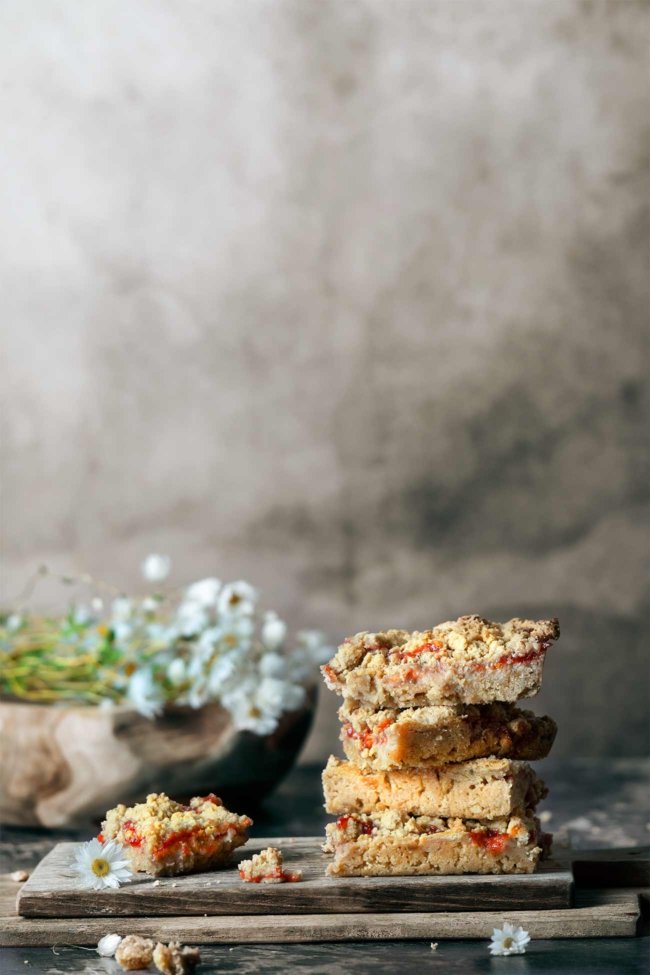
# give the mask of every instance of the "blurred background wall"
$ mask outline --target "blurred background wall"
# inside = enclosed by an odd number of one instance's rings
[[[557,752],[633,754],[645,751],[648,692],[647,530],[648,120],[648,3],[631,0],[207,0],[87,0],[3,0],[0,4],[0,106],[4,144],[0,161],[3,370],[3,599],[9,602],[38,563],[65,570],[80,566],[123,586],[139,586],[138,562],[151,550],[171,553],[179,583],[204,574],[249,578],[291,623],[323,626],[335,642],[348,632],[392,626],[424,627],[461,613],[559,615],[564,637],[549,657],[545,690],[536,704],[560,721]],[[335,743],[334,701],[324,701],[307,757],[319,757]]]

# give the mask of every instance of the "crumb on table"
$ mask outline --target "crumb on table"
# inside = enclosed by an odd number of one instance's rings
[[[158,941],[153,952],[153,961],[159,971],[165,975],[189,975],[200,962],[200,953],[197,947],[184,947],[178,942],[171,942],[167,945]]]
[[[124,970],[139,970],[146,969],[151,963],[153,958],[154,944],[153,940],[134,935],[129,935],[122,939],[115,952],[115,959]]]

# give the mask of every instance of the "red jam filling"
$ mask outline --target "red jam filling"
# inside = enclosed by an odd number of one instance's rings
[[[476,672],[482,672],[488,669],[499,669],[512,664],[523,664],[530,663],[537,659],[547,651],[550,645],[550,641],[542,641],[539,646],[525,653],[514,655],[504,654],[496,660],[487,664],[483,663],[477,663],[473,664],[472,669]]]
[[[360,833],[368,835],[372,833],[374,825],[372,821],[364,821],[353,815],[343,815],[337,819],[336,823],[337,829],[345,830],[350,822],[354,823],[358,826]]]
[[[327,665],[323,665],[321,669],[324,675],[333,683],[337,683],[338,679],[338,676],[331,666],[326,664]]]
[[[350,724],[346,724],[344,727],[344,734],[351,739],[359,742],[364,749],[371,749],[374,743],[374,737],[371,731],[367,728],[363,731],[358,731]]]
[[[139,834],[135,825],[131,820],[127,820],[122,825],[122,834],[125,842],[131,846],[138,847],[142,844],[143,840],[142,836]]]
[[[152,850],[151,855],[155,859],[161,859],[172,849],[180,848],[181,856],[188,857],[192,849],[191,841],[203,830],[200,824],[193,827],[172,833]],[[241,822],[237,828],[234,824],[224,824],[219,828],[212,828],[209,836],[204,835],[200,844],[201,852],[208,855],[216,850],[222,837],[232,830],[249,828],[253,821],[247,818],[245,822]],[[195,851],[198,845],[193,844]]]
[[[152,857],[155,859],[160,859],[173,848],[180,847],[183,856],[188,856],[190,848],[189,842],[201,828],[197,825],[196,827],[172,833],[156,847],[152,851]]]
[[[387,737],[384,733],[386,729],[393,723],[393,719],[386,718],[377,723],[373,731],[366,725],[363,730],[359,731],[355,730],[351,724],[344,725],[344,733],[348,738],[358,741],[364,749],[370,750],[376,744],[383,744],[387,742]]]
[[[503,852],[508,845],[511,838],[507,832],[501,833],[495,830],[489,830],[469,832],[472,841],[476,846],[487,849],[492,854],[497,855]]]
[[[430,652],[437,653],[444,648],[443,642],[436,640],[430,640],[408,651],[398,650],[396,656],[401,660],[416,657],[423,653]]]
[[[414,667],[409,667],[401,676],[402,681],[406,683],[415,683],[419,680],[422,675],[422,669]]]
[[[199,802],[207,802],[212,803],[219,806],[223,805],[222,800],[217,796],[213,793],[211,793],[206,796],[200,797]]]
[[[105,841],[103,834],[103,833],[100,832],[97,837],[97,839],[102,845]]]

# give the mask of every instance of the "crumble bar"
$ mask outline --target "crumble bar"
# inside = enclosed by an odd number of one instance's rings
[[[339,711],[342,727],[340,736],[346,756],[358,767],[383,770],[405,767],[423,768],[487,757],[534,760],[546,757],[553,743],[557,729],[554,721],[549,716],[538,716],[508,704],[433,706],[400,710],[375,710],[346,701]]]
[[[248,860],[244,860],[239,863],[239,873],[242,880],[251,883],[272,883],[295,882],[302,880],[302,871],[285,871],[282,852],[275,848],[266,848]]]
[[[527,763],[508,759],[486,758],[425,769],[401,769],[390,772],[363,771],[353,764],[331,756],[322,776],[326,811],[336,815],[348,813],[372,813],[390,810],[403,814],[445,817],[469,817],[481,820],[521,815],[534,808],[547,793],[546,787]]]
[[[532,817],[514,817],[487,821],[404,816],[392,811],[371,815],[345,815],[326,827],[325,852],[333,854],[333,860],[327,868],[328,874],[350,876],[451,875],[468,873],[491,874],[532,873],[540,857],[550,846],[550,836],[542,833],[538,820]]]
[[[521,698],[533,696],[539,691],[546,651],[559,636],[558,619],[534,621],[515,618],[503,624],[488,621],[476,615],[467,615],[422,632],[395,629],[377,633],[362,632],[346,640],[329,663],[321,668],[328,687],[347,698],[355,699],[375,708],[391,707],[404,708],[432,705],[477,704],[498,701],[513,702]]]
[[[115,839],[127,851],[133,869],[155,875],[174,875],[210,869],[226,864],[233,850],[247,842],[247,829],[253,824],[250,818],[229,812],[215,794],[193,798],[187,806],[174,801],[161,793],[148,795],[146,802],[129,807],[121,804],[107,812],[100,836],[103,840]]]

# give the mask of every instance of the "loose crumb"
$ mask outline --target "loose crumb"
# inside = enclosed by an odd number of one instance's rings
[[[154,948],[154,942],[150,939],[143,938],[136,935],[131,935],[124,937],[116,950],[115,957],[117,961],[124,970],[139,970],[147,968],[152,963]]]
[[[266,848],[248,860],[242,860],[239,865],[239,873],[242,880],[248,883],[272,883],[297,882],[302,880],[302,871],[288,871],[284,869],[284,863],[282,854],[277,848]]]
[[[27,881],[30,875],[28,871],[24,870],[16,870],[10,874],[10,879],[15,882],[20,883]]]
[[[184,947],[178,942],[171,942],[166,945],[161,942],[157,943],[153,952],[153,961],[159,971],[165,975],[189,975],[200,962],[200,951],[194,947]]]
[[[432,942],[430,946],[432,948],[430,949],[436,951],[438,947],[438,943]]]

